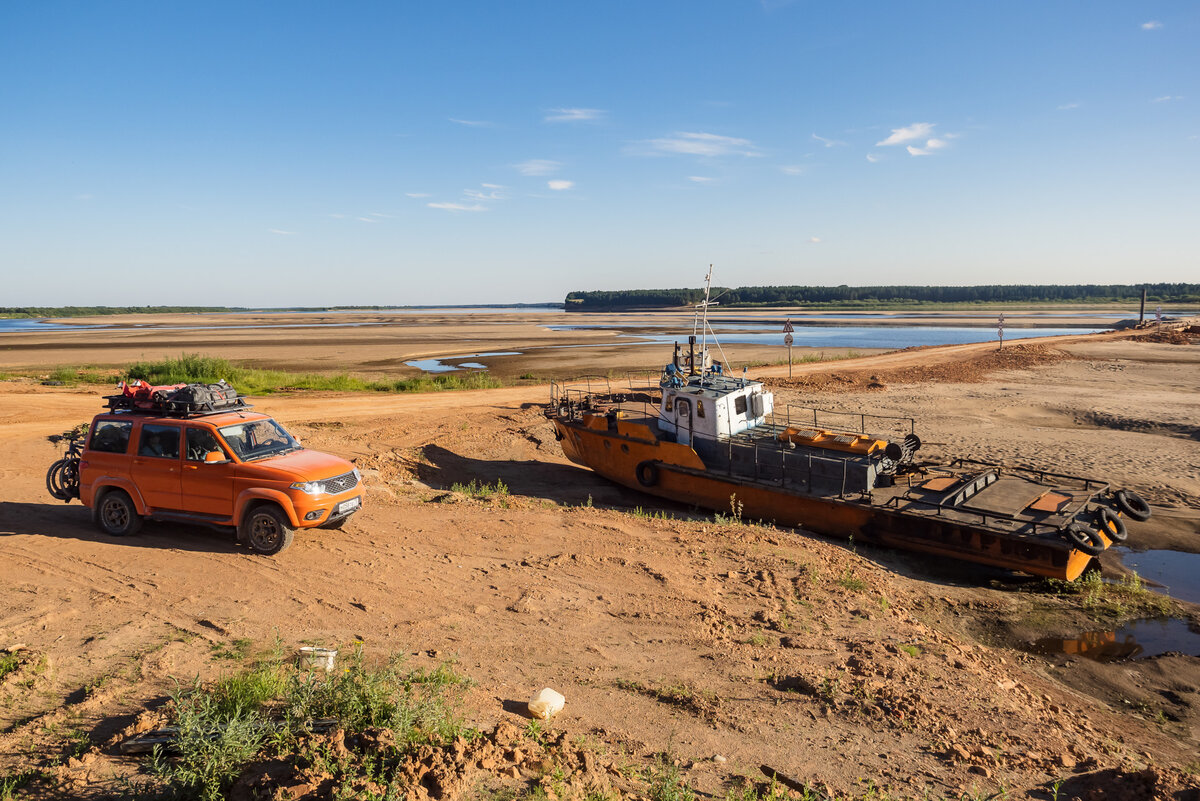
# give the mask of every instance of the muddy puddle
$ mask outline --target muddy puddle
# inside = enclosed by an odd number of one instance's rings
[[[1076,656],[1099,662],[1117,662],[1145,659],[1171,652],[1200,657],[1200,632],[1183,620],[1175,619],[1143,619],[1134,621],[1114,630],[1082,632],[1074,637],[1047,637],[1037,640],[1027,647],[1030,652],[1045,655]]]
[[[1150,589],[1167,594],[1176,599],[1193,603],[1200,603],[1200,554],[1189,553],[1171,550],[1149,550],[1140,552],[1122,549],[1121,560],[1124,566],[1135,571],[1142,578],[1146,580]]]

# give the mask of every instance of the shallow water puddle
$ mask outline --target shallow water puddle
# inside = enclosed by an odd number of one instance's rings
[[[1112,662],[1147,658],[1170,652],[1176,652],[1200,657],[1200,631],[1193,630],[1185,621],[1177,619],[1144,619],[1132,622],[1114,631],[1102,631],[1084,632],[1072,638],[1047,637],[1035,641],[1029,648],[1031,652],[1047,655],[1061,654],[1081,657],[1100,662]]]
[[[1121,549],[1121,562],[1127,567],[1136,571],[1138,575],[1149,582],[1154,582],[1148,588],[1157,591],[1162,591],[1174,598],[1194,603],[1200,603],[1200,554],[1188,553],[1170,550],[1149,550],[1139,552]]]
[[[522,355],[520,352],[502,351],[500,352],[482,352],[453,357],[434,358],[406,361],[405,365],[415,367],[425,372],[436,373],[455,371],[465,368],[472,369],[487,369],[487,365],[472,361],[459,361],[471,359],[494,356]],[[457,364],[452,364],[448,362],[457,362]]]

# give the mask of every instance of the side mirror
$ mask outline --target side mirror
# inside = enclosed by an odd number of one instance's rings
[[[211,451],[206,453],[204,459],[205,463],[223,463],[229,461],[221,451]]]

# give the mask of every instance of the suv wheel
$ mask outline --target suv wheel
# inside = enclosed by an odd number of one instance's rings
[[[123,536],[135,534],[141,527],[142,519],[137,513],[136,508],[127,493],[119,489],[111,489],[104,493],[94,507],[93,515],[94,521],[102,531],[112,536]]]
[[[240,537],[256,552],[268,555],[276,554],[290,546],[294,537],[294,530],[287,519],[277,507],[264,505],[252,509],[244,518],[239,530]]]

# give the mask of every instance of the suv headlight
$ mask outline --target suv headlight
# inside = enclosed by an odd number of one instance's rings
[[[290,485],[292,489],[298,490],[310,495],[322,494],[325,490],[325,485],[323,481],[311,481],[307,482],[296,482]]]

